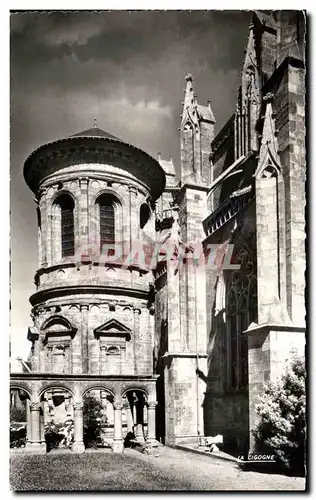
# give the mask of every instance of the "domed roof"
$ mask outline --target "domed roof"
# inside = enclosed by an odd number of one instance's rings
[[[79,164],[109,163],[128,172],[149,187],[154,201],[160,197],[165,187],[166,178],[164,170],[160,164],[146,152],[99,128],[95,119],[93,127],[68,137],[44,144],[31,153],[24,163],[24,177],[31,190],[36,193],[39,185],[47,177],[69,166]]]
[[[75,134],[69,137],[100,137],[119,141],[123,142],[123,141],[115,136],[101,129],[96,126],[95,126],[91,128]]]

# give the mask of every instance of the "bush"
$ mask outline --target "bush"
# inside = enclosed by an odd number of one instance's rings
[[[25,424],[15,423],[11,423],[10,426],[10,447],[13,448],[17,448],[22,447],[26,445],[26,426]]]
[[[304,473],[305,463],[305,411],[306,399],[305,390],[306,372],[304,359],[294,355],[291,365],[278,383],[269,383],[260,399],[256,409],[260,417],[259,424],[253,433],[256,441],[257,450],[263,453],[275,455],[277,465],[301,474]]]
[[[55,423],[52,421],[45,425],[45,438],[47,446],[47,451],[57,448],[62,444],[66,447],[71,448],[74,440],[74,422],[72,418],[68,417],[64,423]]]
[[[59,423],[50,422],[45,425],[45,438],[47,446],[47,451],[57,448],[64,438],[65,437],[62,431],[64,427],[63,424]]]
[[[104,427],[107,422],[107,417],[103,414],[104,410],[101,401],[93,396],[85,396],[83,403],[83,423],[84,443],[86,447],[97,447],[97,446],[101,439],[101,433]]]

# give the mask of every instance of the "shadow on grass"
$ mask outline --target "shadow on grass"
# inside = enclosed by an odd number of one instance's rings
[[[254,462],[248,463],[250,462],[239,463],[238,466],[243,472],[255,472],[265,474],[275,474],[282,475],[290,477],[306,477],[306,472],[304,466],[298,466],[291,468],[287,468],[282,464],[277,462],[273,463],[268,463],[259,461],[255,463]]]

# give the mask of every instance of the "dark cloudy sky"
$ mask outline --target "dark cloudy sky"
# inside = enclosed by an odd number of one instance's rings
[[[23,162],[34,149],[43,143],[76,133],[93,125],[93,117],[97,118],[99,127],[145,150],[154,156],[160,151],[164,157],[173,156],[178,167],[179,161],[179,127],[185,75],[189,72],[194,76],[194,88],[202,105],[211,98],[218,131],[233,112],[236,91],[239,81],[251,13],[244,11],[186,11],[130,12],[126,11],[98,12],[70,12],[11,13],[11,246],[12,270],[11,279],[12,293],[12,357],[28,355],[29,343],[25,340],[30,318],[29,295],[35,291],[33,279],[36,268],[37,237],[35,205],[32,194],[26,186],[22,174]]]

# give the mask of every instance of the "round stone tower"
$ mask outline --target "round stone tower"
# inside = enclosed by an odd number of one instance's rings
[[[151,298],[151,272],[136,254],[137,245],[146,237],[155,241],[154,203],[163,192],[165,185],[165,174],[159,163],[145,152],[95,127],[88,130],[41,146],[30,155],[24,164],[24,178],[36,197],[38,221],[38,269],[35,275],[36,292],[30,297],[34,326],[29,329],[28,339],[32,342],[32,372],[81,375],[153,376],[154,319]]]

